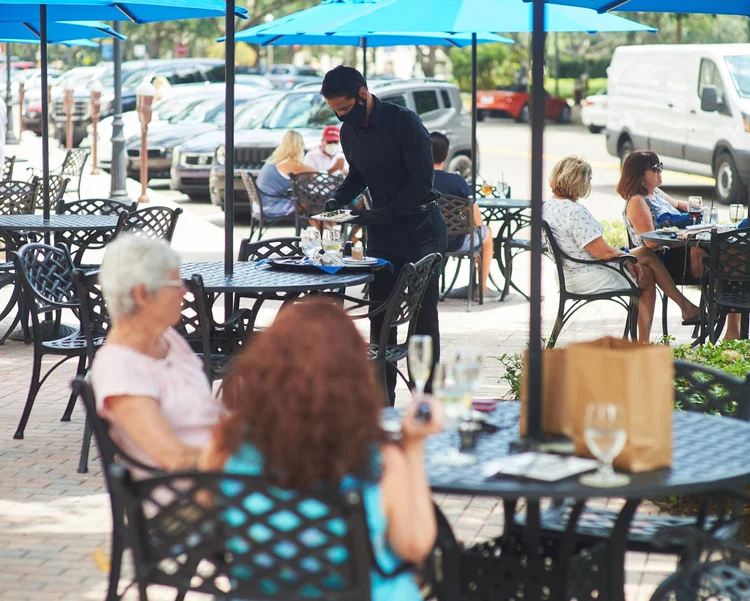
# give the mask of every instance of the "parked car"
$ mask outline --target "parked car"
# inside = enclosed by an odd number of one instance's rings
[[[369,89],[382,100],[392,102],[412,109],[419,115],[428,131],[440,131],[449,137],[451,146],[447,170],[461,173],[466,178],[470,177],[472,161],[471,148],[471,118],[463,109],[458,86],[446,82],[434,81],[396,81],[374,82]],[[303,135],[308,150],[319,145],[323,128],[328,125],[340,125],[336,115],[330,110],[317,90],[287,91],[259,128],[238,132],[235,138],[235,152],[234,161],[236,169],[247,169],[256,173],[279,144],[285,132],[290,129],[295,129]],[[213,204],[224,207],[224,159],[225,151],[223,145],[217,148],[210,172],[210,196]],[[249,201],[240,177],[235,177],[235,204],[238,214],[248,214],[250,210]]]
[[[591,133],[599,133],[605,129],[607,116],[607,92],[606,89],[594,95],[591,95],[584,99],[581,110],[581,119],[584,126],[588,127]]]
[[[225,133],[223,129],[214,129],[200,135],[192,137],[173,149],[170,176],[170,188],[181,192],[192,198],[209,198],[209,181],[211,166],[214,160],[216,149],[224,143]],[[269,114],[278,104],[283,97],[283,93],[273,92],[249,101],[237,114],[235,120],[235,136],[246,130],[251,130],[261,126]]]
[[[521,123],[527,123],[530,119],[530,108],[531,102],[530,95],[526,86],[511,86],[510,88],[491,91],[477,91],[477,119],[482,122],[486,117],[496,115],[507,115]],[[566,99],[549,95],[546,91],[546,118],[563,123],[569,123],[571,119],[571,108]]]
[[[633,150],[651,150],[658,153],[666,168],[692,174],[715,177],[715,198],[724,203],[745,203],[750,182],[750,44],[717,44],[713,45],[656,45],[620,47],[616,49],[608,70],[608,102],[606,132],[607,151],[622,159]]]
[[[283,89],[290,89],[301,83],[316,82],[322,82],[322,76],[317,70],[311,67],[303,66],[296,66],[292,64],[273,64],[265,75],[273,84],[276,88]]]
[[[124,62],[122,66],[122,98],[123,112],[134,111],[136,104],[135,90],[142,81],[152,82],[157,78],[163,78],[173,87],[187,84],[220,82],[224,81],[224,62],[218,59],[199,58],[195,59],[173,59]],[[73,145],[78,145],[86,135],[87,127],[90,123],[90,86],[92,79],[76,86],[75,92]],[[112,65],[108,64],[95,76],[102,84],[104,88],[101,99],[101,118],[108,116],[111,112],[114,95],[114,74]],[[53,87],[53,104],[52,119],[55,126],[58,140],[63,142],[65,138],[64,84]]]
[[[41,69],[28,69],[21,71],[16,71],[18,75],[12,83],[13,102],[17,105],[19,98],[19,83],[24,82],[24,98],[22,108],[24,119],[24,128],[41,136]],[[54,83],[62,75],[62,71],[52,68],[48,70],[49,83]]]
[[[225,108],[224,85],[220,83],[221,91],[217,90],[208,97],[202,96],[179,113],[154,130],[149,130],[147,137],[147,162],[149,179],[170,179],[173,149],[185,141],[208,131],[223,130],[225,121]],[[140,180],[141,157],[141,137],[140,133],[127,140],[126,147],[128,177]],[[235,110],[242,108],[246,103],[268,92],[265,90],[249,86],[238,86],[235,90]]]

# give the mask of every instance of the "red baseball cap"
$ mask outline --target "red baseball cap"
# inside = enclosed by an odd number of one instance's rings
[[[323,139],[329,142],[340,142],[340,131],[338,127],[330,125],[332,126],[326,126],[323,131],[322,135]]]

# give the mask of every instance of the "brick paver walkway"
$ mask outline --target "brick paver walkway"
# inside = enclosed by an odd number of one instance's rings
[[[70,422],[60,422],[69,392],[68,385],[76,366],[67,363],[49,378],[39,395],[22,442],[11,439],[25,400],[31,368],[32,347],[12,340],[0,348],[0,552],[0,601],[102,600],[106,590],[106,563],[111,525],[108,500],[96,453],[92,452],[90,473],[83,475],[76,471],[84,420],[83,408],[77,407]],[[449,356],[462,347],[479,347],[485,355],[482,396],[502,397],[508,389],[500,379],[503,370],[497,358],[500,354],[521,351],[527,342],[528,304],[515,294],[507,303],[490,302],[466,314],[464,302],[450,300],[440,307],[444,356]],[[499,535],[504,521],[499,499],[437,495],[436,499],[454,527],[458,538],[468,544]],[[627,589],[629,601],[645,601],[665,575],[674,570],[674,562],[666,557],[629,554],[627,561]],[[605,305],[582,313],[564,334],[561,342],[596,337],[605,333],[620,335],[623,311]],[[199,235],[193,230],[208,227],[196,218],[181,219],[174,246],[192,258],[199,254],[190,244]],[[556,301],[554,276],[546,265],[545,288],[546,302],[544,332],[549,332]],[[107,177],[84,180],[85,194],[93,196],[106,192]],[[683,339],[690,333],[673,316],[671,328]],[[399,404],[409,398],[404,388],[399,388]],[[524,281],[524,264],[519,260],[518,279]],[[262,319],[272,319],[272,313],[264,313]],[[2,291],[0,301],[7,299],[7,291]],[[158,192],[151,199],[159,203]]]

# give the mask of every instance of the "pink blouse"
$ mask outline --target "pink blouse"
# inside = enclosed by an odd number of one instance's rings
[[[128,347],[106,342],[97,353],[90,372],[99,415],[110,422],[112,438],[132,457],[148,465],[160,465],[134,443],[124,430],[116,424],[106,401],[112,397],[125,395],[150,397],[156,400],[165,418],[181,441],[189,446],[204,447],[210,440],[212,427],[219,419],[221,411],[220,403],[214,396],[200,360],[181,336],[171,327],[162,336],[168,347],[167,357],[158,360]]]

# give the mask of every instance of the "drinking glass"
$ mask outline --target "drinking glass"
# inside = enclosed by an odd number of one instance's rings
[[[301,231],[300,247],[307,258],[312,261],[315,255],[321,249],[321,239],[320,232],[315,228],[309,227]]]
[[[432,460],[437,465],[464,466],[476,463],[476,456],[460,452],[458,448],[460,444],[459,428],[462,420],[469,415],[470,401],[471,396],[461,370],[456,368],[456,364],[441,363],[436,366],[433,381],[433,395],[442,403],[446,419],[445,424],[445,429],[456,433],[457,447],[451,449],[442,455],[435,456]]]
[[[494,191],[493,187],[489,184],[485,182],[485,183],[482,184],[481,188],[481,192],[482,196],[487,197],[487,198],[492,197]]]
[[[630,482],[630,477],[624,474],[619,474],[614,471],[612,464],[614,460],[623,450],[627,437],[626,420],[624,410],[621,406],[612,403],[602,402],[588,403],[586,410],[584,436],[587,447],[599,462],[597,471],[591,474],[582,475],[580,482],[587,486],[602,488],[624,486]]]
[[[731,204],[729,208],[729,217],[731,222],[736,225],[743,220],[745,212],[745,205],[739,204]]]
[[[424,395],[424,389],[432,370],[433,354],[432,337],[423,335],[413,335],[409,338],[408,345],[408,367],[410,375],[415,387],[413,396],[417,399],[422,399]]]
[[[330,229],[326,229],[323,233],[322,241],[323,249],[328,253],[338,253],[341,247],[340,231],[333,228]]]
[[[693,225],[696,225],[696,220],[702,215],[703,209],[703,201],[701,196],[689,196],[688,199],[688,212],[692,219]]]
[[[456,357],[456,369],[460,371],[460,376],[465,383],[470,396],[469,403],[478,392],[480,383],[480,376],[483,357],[478,353],[471,351],[462,350],[457,352]]]

